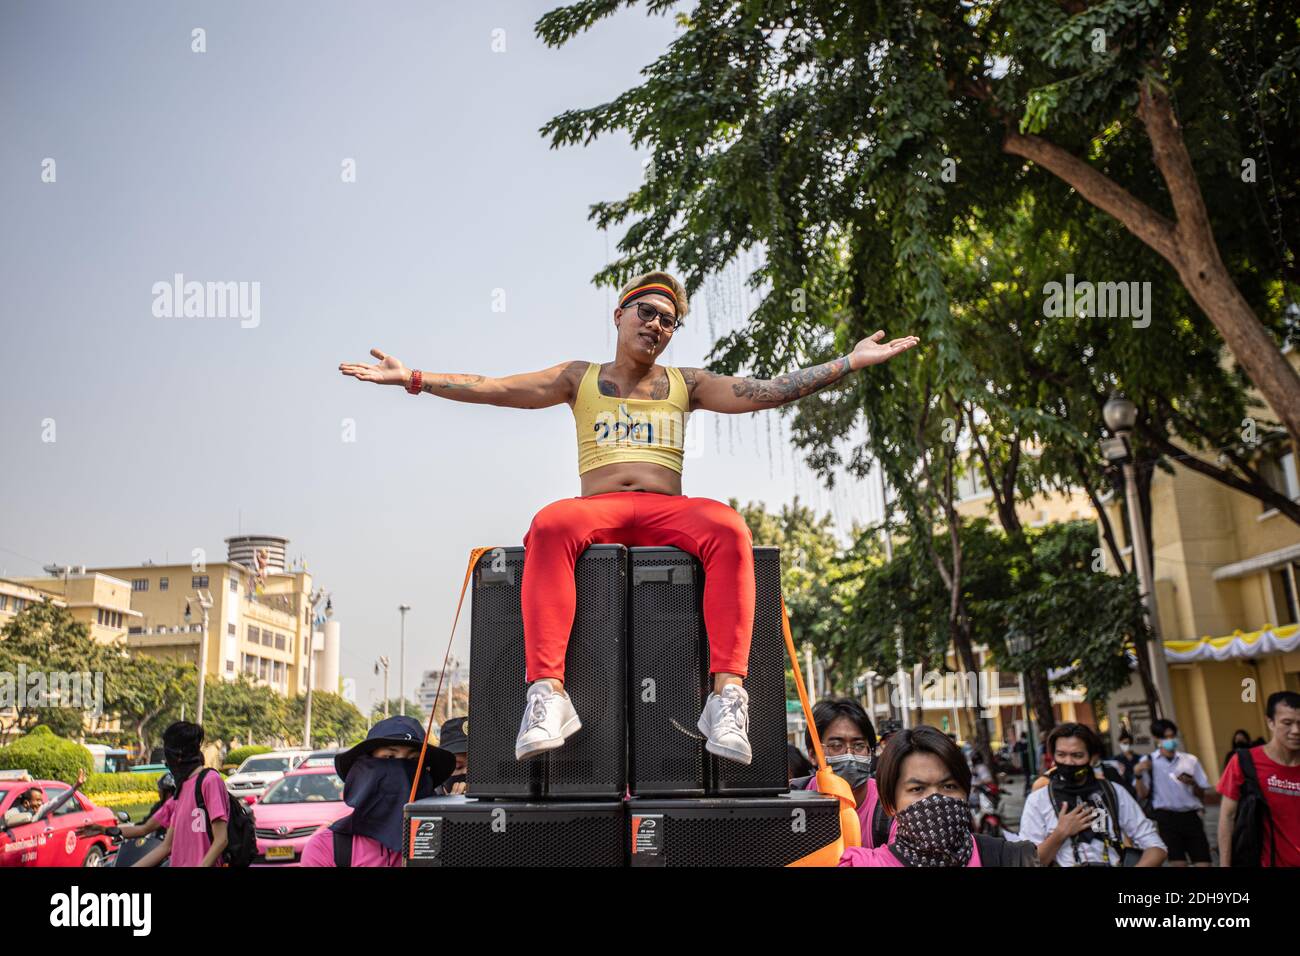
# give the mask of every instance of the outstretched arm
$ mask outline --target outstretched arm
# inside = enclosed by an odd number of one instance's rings
[[[728,413],[750,412],[784,405],[840,381],[856,370],[883,362],[915,346],[919,340],[913,336],[907,336],[882,344],[883,330],[859,342],[850,354],[816,366],[799,370],[769,379],[717,375],[695,367],[680,369],[691,393],[691,408]]]
[[[422,391],[458,401],[518,408],[544,408],[570,401],[576,374],[580,376],[587,364],[580,362],[563,362],[540,371],[497,378],[471,374],[422,372]],[[342,374],[373,383],[406,387],[411,380],[413,372],[405,367],[400,360],[377,349],[371,349],[371,355],[380,360],[378,364],[340,363],[339,369]]]

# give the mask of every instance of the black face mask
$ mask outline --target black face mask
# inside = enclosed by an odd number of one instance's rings
[[[183,747],[179,748],[164,748],[164,762],[176,782],[176,789],[173,793],[179,793],[180,786],[196,768],[202,766],[204,761],[201,751],[196,747]]]
[[[1095,774],[1090,764],[1077,765],[1070,765],[1057,763],[1054,768],[1053,774],[1061,786],[1067,789],[1076,790],[1092,789],[1090,785],[1095,784]]]
[[[392,852],[399,853],[403,850],[402,839],[403,809],[408,801],[418,762],[417,758],[403,759],[364,756],[357,759],[349,770],[344,785],[344,802],[355,809],[353,813],[330,826],[337,832],[359,834],[373,838]],[[434,788],[428,772],[421,774],[421,786],[416,793],[416,799],[431,796]]]
[[[875,768],[875,758],[871,755],[859,756],[851,754],[846,754],[827,758],[827,763],[836,774],[840,776],[849,784],[850,788],[855,789],[865,784],[873,775]]]

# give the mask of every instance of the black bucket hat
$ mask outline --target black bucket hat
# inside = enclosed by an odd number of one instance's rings
[[[462,754],[467,753],[468,745],[468,718],[463,716],[451,718],[441,726],[439,738],[439,747],[453,754]]]
[[[424,742],[424,730],[420,723],[410,716],[393,716],[380,721],[370,728],[365,740],[335,756],[335,766],[339,776],[345,780],[350,769],[357,759],[370,754],[380,747],[392,745],[408,745],[420,749]],[[425,753],[424,772],[432,777],[435,787],[451,775],[455,767],[455,755],[439,747],[430,746]]]

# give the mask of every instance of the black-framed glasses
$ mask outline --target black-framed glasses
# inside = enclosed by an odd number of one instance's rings
[[[856,740],[848,743],[838,738],[830,738],[824,742],[823,750],[825,754],[832,756],[839,756],[849,752],[856,756],[864,756],[872,753],[873,749],[866,740]]]
[[[636,305],[638,318],[643,322],[647,324],[657,319],[662,329],[668,332],[672,332],[679,328],[683,323],[670,313],[659,311],[649,304],[644,302],[638,302]]]

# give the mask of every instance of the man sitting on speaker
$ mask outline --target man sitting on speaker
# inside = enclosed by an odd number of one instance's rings
[[[692,410],[737,414],[782,406],[842,380],[853,371],[883,362],[917,344],[910,336],[883,343],[883,330],[859,342],[848,355],[770,379],[716,375],[702,369],[655,365],[688,311],[687,291],[676,278],[662,271],[634,277],[620,292],[612,318],[618,334],[613,362],[565,361],[541,371],[498,378],[408,370],[401,361],[375,348],[370,351],[379,364],[339,364],[343,375],[468,402],[531,409],[569,404],[576,420],[581,496],[556,500],[538,512],[524,538],[525,562],[521,596],[529,690],[515,750],[519,760],[560,747],[582,724],[564,688],[565,654],[576,611],[575,561],[589,545],[674,546],[698,557],[704,568],[703,612],[709,643],[713,686],[697,725],[710,753],[748,765],[752,755],[748,737],[748,698],[742,682],[747,673],[755,605],[752,536],[739,513],[718,500],[683,496],[681,479],[686,421]]]

